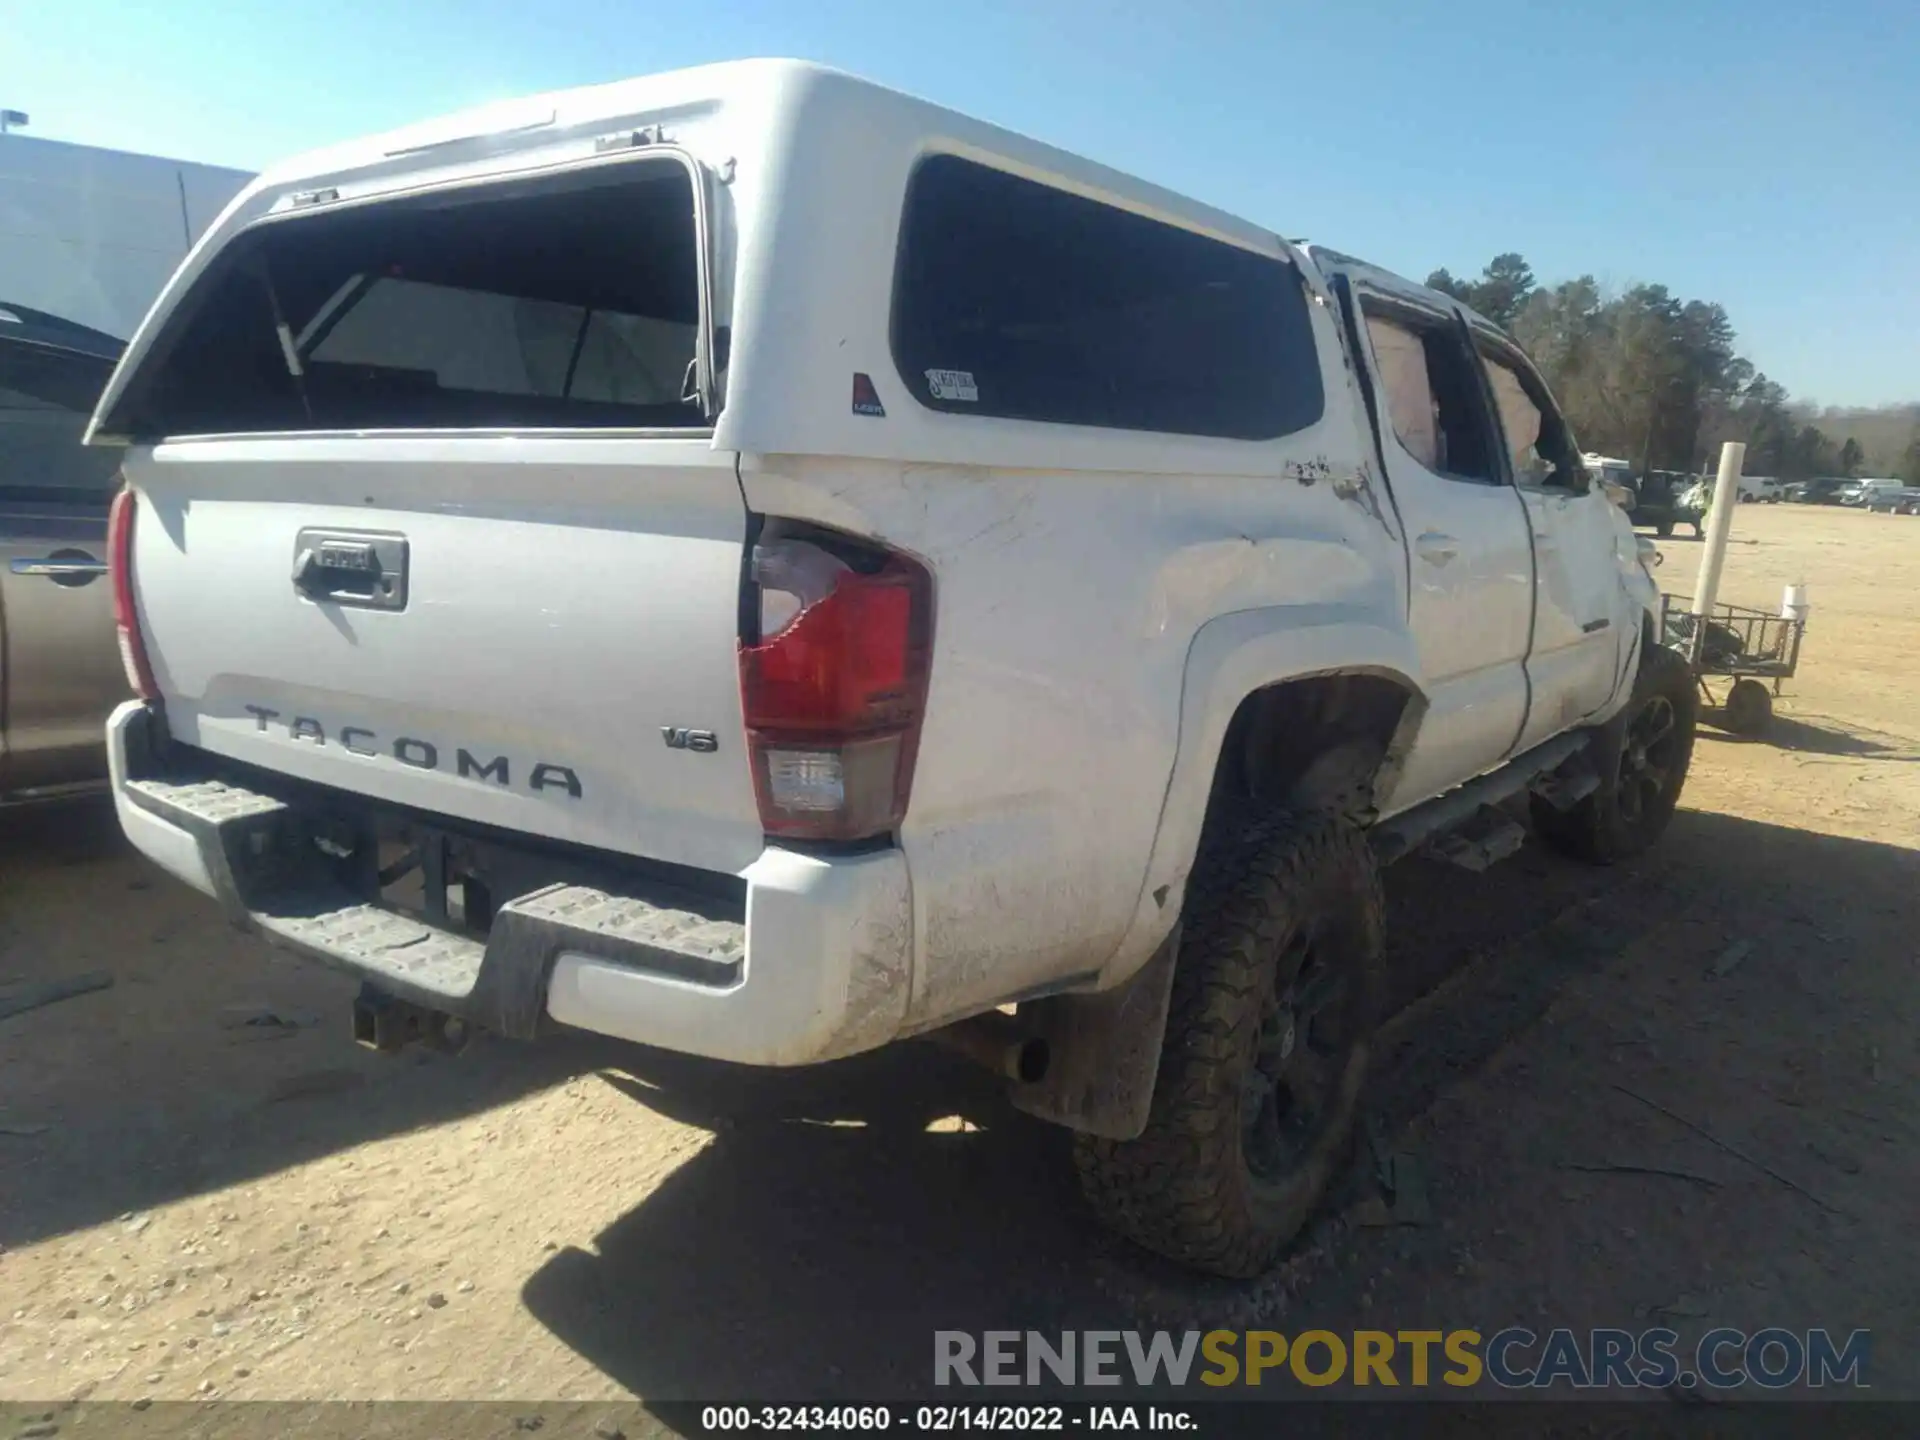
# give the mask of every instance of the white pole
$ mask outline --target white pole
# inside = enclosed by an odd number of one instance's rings
[[[1710,616],[1716,599],[1732,522],[1738,499],[1741,469],[1746,444],[1732,441],[1723,444],[1718,474],[1691,611],[1694,616]],[[1705,626],[1696,626],[1696,639],[1704,630]]]

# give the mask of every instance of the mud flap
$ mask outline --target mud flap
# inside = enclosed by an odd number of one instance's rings
[[[1164,1037],[1181,928],[1179,923],[1134,978],[1108,992],[1048,997],[1031,1008],[1031,1031],[1046,1040],[1050,1057],[1046,1074],[1039,1082],[1009,1086],[1011,1102],[1021,1111],[1081,1132],[1119,1140],[1135,1139],[1144,1130],[1149,1116]]]

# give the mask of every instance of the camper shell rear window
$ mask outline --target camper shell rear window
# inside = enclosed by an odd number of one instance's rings
[[[132,440],[198,434],[445,428],[700,428],[710,423],[697,392],[695,363],[703,320],[693,176],[680,161],[663,159],[596,168],[557,180],[511,182],[309,211],[257,224],[228,244],[180,304],[101,429]]]

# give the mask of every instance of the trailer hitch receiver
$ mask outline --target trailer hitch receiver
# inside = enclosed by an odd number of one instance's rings
[[[361,1046],[385,1053],[393,1053],[416,1040],[445,1053],[456,1053],[465,1047],[471,1029],[463,1019],[407,1002],[369,985],[363,985],[352,1006],[353,1039]]]

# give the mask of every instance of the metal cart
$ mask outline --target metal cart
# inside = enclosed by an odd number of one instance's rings
[[[1715,704],[1707,677],[1724,677],[1732,680],[1719,704],[1721,726],[1739,735],[1759,735],[1769,728],[1773,697],[1779,693],[1781,681],[1795,674],[1805,627],[1805,616],[1785,616],[1728,604],[1715,604],[1704,625],[1690,612],[1691,597],[1662,594],[1662,628],[1665,644],[1687,657],[1705,701]]]

